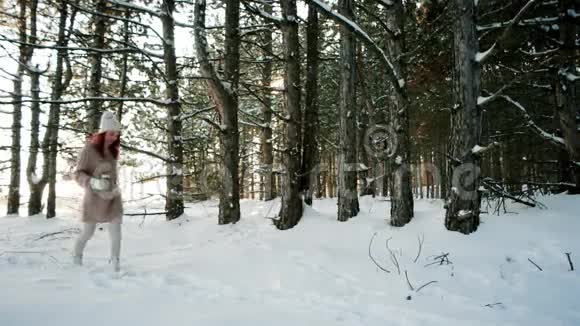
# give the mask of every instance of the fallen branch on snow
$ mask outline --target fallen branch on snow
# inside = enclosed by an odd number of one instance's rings
[[[528,257],[528,261],[538,268],[541,272],[542,271],[544,270],[533,261],[529,258]]]
[[[407,282],[408,285],[411,291],[414,291],[414,289],[410,282],[408,277],[407,270],[404,271]]]
[[[571,252],[569,253],[565,253],[566,256],[569,264],[570,266],[570,271],[574,271],[574,267],[573,264],[571,260]]]
[[[427,267],[435,264],[444,265],[442,264],[448,265],[453,263],[448,259],[449,253],[444,253],[444,254],[437,256],[433,258],[434,261],[430,263],[425,265],[425,267]]]
[[[386,247],[389,252],[391,261],[393,264],[397,269],[399,275],[401,274],[400,270],[400,266],[398,260],[395,255],[393,251],[391,250],[389,246],[389,242],[392,238],[393,237],[386,239]]]
[[[437,283],[439,281],[432,281],[428,282],[418,288],[415,292],[417,293],[422,289],[427,286],[431,284]]]
[[[33,240],[34,241],[38,241],[48,237],[51,237],[59,234],[72,233],[80,233],[80,229],[78,228],[70,228],[61,231],[53,232],[44,234]]]
[[[373,240],[377,234],[376,231],[371,238],[369,244],[368,250],[368,254],[370,258],[377,267],[387,273],[390,273],[390,271],[380,265],[375,259],[372,255],[371,250],[371,248]]]
[[[413,262],[416,263],[418,260],[420,256],[422,248],[424,241],[424,236],[423,234],[420,238],[418,235],[418,240],[419,244],[417,256],[415,258]]]

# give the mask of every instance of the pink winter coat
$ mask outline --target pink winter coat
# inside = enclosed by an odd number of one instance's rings
[[[76,181],[85,190],[82,202],[82,222],[102,223],[109,222],[121,223],[123,214],[123,208],[121,195],[118,189],[118,183],[117,160],[112,157],[106,158],[101,155],[94,144],[88,142],[80,152],[74,176]],[[110,175],[114,190],[110,192],[95,192],[90,188],[90,177],[99,177],[104,174]]]

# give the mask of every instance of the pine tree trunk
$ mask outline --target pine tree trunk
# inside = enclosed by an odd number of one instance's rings
[[[437,168],[435,165],[435,156],[434,152],[431,152],[429,156],[430,158],[430,166],[432,170],[429,175],[428,178],[430,185],[430,197],[431,199],[435,198],[435,191],[436,183],[435,185],[436,178]]]
[[[451,116],[451,125],[450,154],[456,161],[452,162],[450,176],[451,191],[448,201],[445,221],[445,225],[448,230],[457,231],[466,234],[476,231],[480,222],[480,200],[479,185],[480,163],[478,157],[472,154],[473,147],[479,144],[481,136],[481,111],[477,104],[477,99],[480,93],[480,65],[474,60],[478,49],[478,41],[475,28],[475,22],[476,8],[473,0],[454,0],[456,17],[454,24],[454,53],[455,63],[454,94],[455,101]]]
[[[35,195],[41,197],[47,182],[49,186],[48,193],[46,218],[51,218],[56,216],[56,181],[57,167],[58,141],[60,122],[60,103],[58,103],[69,84],[72,78],[72,72],[68,57],[68,53],[66,49],[71,31],[70,25],[68,35],[67,30],[68,8],[66,2],[61,0],[59,8],[59,25],[57,45],[58,46],[55,71],[53,76],[51,88],[51,100],[53,101],[50,105],[47,129],[45,133],[42,145],[43,157],[43,168],[41,180],[38,185],[38,191]],[[75,11],[71,13],[70,23],[73,27]],[[67,67],[66,74],[64,67],[66,61]]]
[[[558,75],[559,82],[556,86],[557,97],[557,109],[560,122],[560,126],[569,160],[569,171],[571,180],[576,186],[569,189],[569,193],[574,194],[580,194],[580,139],[579,135],[577,117],[580,111],[577,107],[576,96],[576,82],[569,79],[567,74],[577,75],[576,61],[577,55],[576,45],[577,33],[577,27],[575,18],[570,16],[569,12],[575,12],[580,9],[580,5],[575,5],[579,2],[575,0],[559,0],[561,21],[559,30],[560,32],[560,42],[562,43]]]
[[[423,199],[424,197],[423,185],[422,174],[422,163],[420,159],[417,162],[416,168],[417,176],[418,198]]]
[[[390,169],[391,170],[389,162],[385,161],[384,161],[382,165],[382,195],[384,197],[390,196],[391,180],[392,182],[391,173]]]
[[[89,54],[89,61],[91,69],[88,90],[89,97],[101,97],[102,69],[102,53],[96,51]],[[94,14],[92,18],[93,25],[94,23],[92,48],[103,49],[105,46],[105,36],[107,24],[107,19],[101,15]],[[88,124],[87,128],[89,133],[96,132],[99,128],[100,120],[102,112],[102,101],[97,100],[89,101],[87,112],[88,118]],[[97,0],[96,5],[96,11],[101,13],[106,12],[106,0]]]
[[[119,97],[125,97],[128,80],[128,53],[125,51],[122,55],[121,68]],[[128,45],[130,41],[130,37],[129,20],[125,20],[123,28],[123,41]],[[123,113],[124,101],[119,101],[117,112],[117,117],[118,121],[122,121]],[[129,9],[125,9],[125,18],[128,19],[131,17]]]
[[[265,88],[263,101],[261,107],[262,120],[263,128],[261,128],[260,141],[260,160],[262,172],[261,176],[263,187],[261,197],[263,200],[268,201],[275,198],[274,183],[275,185],[275,177],[272,171],[274,162],[272,138],[272,101],[270,88],[272,79],[272,61],[267,59],[262,68],[262,84]],[[263,32],[264,50],[269,57],[273,53],[272,37],[272,31],[269,29]],[[272,4],[264,4],[264,11],[270,15],[272,12]]]
[[[239,193],[239,177],[238,173],[239,157],[238,103],[237,93],[239,77],[240,48],[239,19],[240,14],[239,9],[239,0],[226,0],[225,46],[226,50],[225,59],[225,72],[224,76],[231,88],[230,104],[223,108],[222,123],[225,128],[222,135],[225,171],[224,170],[223,188],[220,199],[219,224],[223,224],[236,223],[240,218]]]
[[[30,141],[29,156],[26,173],[30,192],[28,207],[28,215],[30,216],[38,214],[42,212],[42,197],[44,186],[39,187],[40,179],[37,169],[38,154],[40,147],[39,139],[40,119],[41,108],[39,102],[37,102],[40,98],[40,77],[41,73],[37,65],[35,68],[28,71],[31,81],[31,97],[33,101],[30,105],[31,117],[31,124]],[[29,43],[33,44],[37,44],[36,33],[37,35],[36,19],[38,0],[32,0],[30,3],[30,38]],[[30,56],[32,56],[34,49],[32,46],[30,49]],[[45,178],[44,182],[47,183]]]
[[[195,26],[196,50],[200,63],[201,72],[205,78],[208,90],[212,99],[216,105],[221,118],[220,135],[221,148],[223,153],[222,160],[222,188],[220,192],[220,198],[218,218],[218,224],[225,224],[234,223],[240,220],[239,191],[239,142],[238,119],[238,101],[237,94],[239,75],[239,63],[240,59],[239,50],[240,45],[239,22],[239,0],[226,0],[226,30],[225,81],[221,80],[209,60],[207,50],[207,40],[205,34],[205,12],[206,4],[205,0],[196,0],[195,13]]]
[[[27,168],[27,179],[30,191],[30,194],[28,206],[28,215],[31,216],[41,213],[42,209],[42,198],[44,187],[41,182],[42,181],[46,184],[46,180],[41,180],[37,168],[38,154],[40,147],[39,139],[40,115],[41,111],[39,102],[32,102],[30,107],[31,113],[30,151]],[[36,71],[32,71],[30,75],[31,77],[31,96],[33,100],[39,100],[40,86],[40,72]]]
[[[413,199],[410,166],[409,113],[409,105],[408,100],[401,91],[395,91],[392,98],[393,102],[390,107],[389,122],[392,131],[394,131],[395,145],[390,161],[393,168],[390,185],[391,209],[390,213],[391,217],[390,224],[394,226],[402,226],[408,223],[413,216]],[[404,46],[404,9],[401,0],[395,0],[392,5],[387,11],[387,26],[391,31],[395,31],[393,37],[389,37],[386,41],[388,52],[391,58],[400,58],[405,51]],[[393,60],[394,68],[403,79],[406,80],[406,72],[401,59]]]
[[[308,10],[308,20],[306,29],[307,45],[306,80],[305,115],[304,124],[303,148],[302,175],[302,187],[304,194],[304,202],[308,205],[312,205],[313,192],[319,171],[318,166],[319,159],[318,146],[318,131],[319,127],[318,116],[318,79],[319,31],[318,14],[314,6],[309,5]]]
[[[12,100],[14,101],[12,117],[11,136],[11,158],[10,179],[7,202],[7,214],[18,214],[20,205],[20,177],[21,171],[20,167],[21,161],[20,155],[21,147],[21,131],[22,127],[21,123],[22,115],[22,87],[24,75],[28,61],[28,47],[22,43],[19,47],[19,53],[17,70],[14,76],[13,83],[13,87]],[[18,25],[19,41],[23,42],[27,41],[26,7],[27,1],[22,0],[18,1],[19,8]]]
[[[341,26],[340,29],[341,34],[340,69],[341,78],[339,108],[339,120],[338,187],[338,211],[337,215],[339,221],[346,221],[350,218],[356,216],[360,210],[358,201],[357,184],[357,172],[358,168],[357,155],[357,132],[356,119],[357,115],[356,104],[356,47],[355,38],[349,30]],[[340,0],[338,4],[338,12],[348,19],[354,22],[354,17],[353,0]]]
[[[302,201],[300,197],[300,167],[301,163],[300,154],[300,123],[301,119],[300,104],[301,93],[300,80],[300,65],[298,28],[296,0],[281,0],[283,19],[289,20],[282,25],[285,64],[284,81],[285,90],[284,99],[284,113],[287,118],[285,132],[285,149],[283,155],[283,162],[285,167],[284,184],[281,188],[281,207],[278,219],[274,220],[274,224],[278,229],[285,230],[293,227],[300,221],[303,211]]]
[[[446,199],[448,196],[449,185],[448,180],[448,173],[449,169],[448,165],[448,161],[444,154],[447,153],[448,148],[445,145],[444,141],[440,141],[440,153],[438,156],[438,166],[441,173],[439,198]]]
[[[68,54],[66,48],[68,45],[68,40],[66,32],[67,26],[66,26],[68,15],[68,7],[65,1],[61,1],[59,11],[60,15],[59,20],[59,30],[57,43],[60,48],[57,52],[57,57],[51,95],[51,100],[55,101],[50,106],[47,130],[43,142],[43,153],[44,157],[43,170],[43,179],[46,177],[49,187],[48,192],[46,218],[52,218],[56,216],[56,182],[57,166],[58,144],[58,139],[60,123],[60,104],[56,101],[60,100],[71,78],[70,72],[63,83],[64,65]]]
[[[360,44],[359,44],[357,52],[357,82],[360,84],[361,98],[365,105],[361,105],[362,109],[359,113],[358,132],[358,148],[359,160],[367,169],[362,171],[358,174],[361,184],[361,196],[368,195],[375,196],[376,186],[376,161],[374,156],[372,156],[367,147],[367,143],[370,140],[365,138],[372,123],[371,119],[374,115],[374,108],[370,94],[368,94],[367,88],[366,77],[364,73],[364,63],[362,50]],[[369,179],[370,176],[374,177]]]
[[[166,203],[166,219],[171,220],[177,218],[182,215],[184,210],[183,189],[183,152],[181,112],[181,104],[179,98],[177,63],[175,49],[174,24],[173,13],[175,9],[174,0],[164,0],[162,8],[162,14],[161,18],[163,27],[163,35],[165,42],[163,43],[166,86],[166,98],[170,101],[167,107],[167,148],[170,160],[167,165],[167,175],[166,182],[167,186]]]

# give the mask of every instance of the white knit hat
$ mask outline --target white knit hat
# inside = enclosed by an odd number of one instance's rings
[[[120,132],[121,130],[121,125],[118,121],[113,113],[108,111],[104,111],[102,115],[100,125],[99,133],[101,133],[109,131],[116,131]]]

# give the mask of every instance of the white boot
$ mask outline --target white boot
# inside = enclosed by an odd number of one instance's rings
[[[83,228],[76,241],[74,246],[73,253],[73,263],[81,267],[83,259],[83,253],[87,243],[94,233],[96,229],[96,223],[83,223]]]
[[[120,271],[120,262],[121,238],[121,223],[109,223],[109,230],[111,241],[111,259],[110,261],[113,265],[113,269],[116,273]]]
[[[78,266],[82,266],[82,255],[73,255],[73,264]]]
[[[112,263],[113,271],[116,272],[120,272],[120,259],[118,258],[111,258],[109,262]]]

